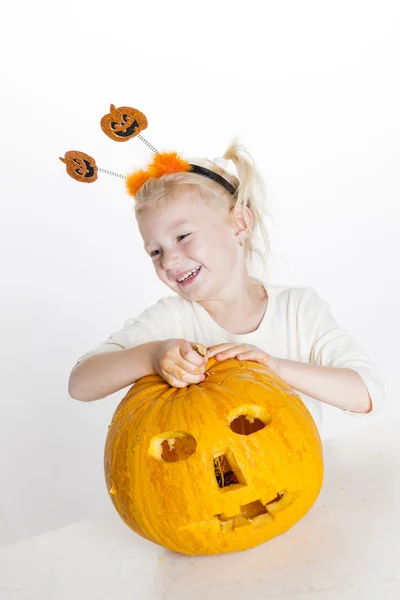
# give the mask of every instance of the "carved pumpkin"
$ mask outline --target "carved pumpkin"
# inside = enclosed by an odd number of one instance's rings
[[[114,141],[122,142],[126,141],[138,135],[143,130],[147,128],[148,122],[144,114],[135,108],[127,107],[122,107],[116,108],[112,103],[110,106],[110,113],[102,117],[101,122],[101,127],[104,133]]]
[[[308,410],[291,387],[267,368],[255,362],[232,359],[219,362],[213,356],[207,363],[207,377],[203,382],[176,389],[156,374],[145,376],[134,384],[118,406],[109,427],[105,448],[105,477],[111,499],[123,521],[138,534],[162,546],[185,554],[213,554],[243,550],[260,544],[286,531],[305,515],[317,498],[322,484],[323,472],[322,444],[315,424]]]
[[[74,179],[80,182],[90,183],[96,181],[98,176],[97,177],[98,168],[94,158],[84,152],[76,151],[67,151],[64,158],[60,157],[59,158],[66,166],[67,173]]]

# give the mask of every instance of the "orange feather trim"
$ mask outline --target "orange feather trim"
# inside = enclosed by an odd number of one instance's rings
[[[155,155],[153,162],[149,165],[148,170],[150,177],[159,177],[165,174],[170,174],[174,173],[190,171],[192,166],[184,160],[175,152],[169,153],[163,153]]]
[[[180,157],[175,151],[170,153],[162,153],[156,154],[152,162],[148,167],[147,171],[140,170],[129,175],[126,182],[126,186],[130,195],[134,196],[142,185],[150,178],[157,178],[163,175],[181,172],[187,172],[191,170],[191,165]]]
[[[142,170],[138,170],[140,171],[135,172],[128,176],[126,183],[127,190],[130,195],[135,196],[140,187],[147,181],[149,177],[148,173]]]

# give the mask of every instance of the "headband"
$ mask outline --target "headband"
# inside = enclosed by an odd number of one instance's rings
[[[189,163],[180,157],[176,152],[165,153],[159,153],[154,146],[139,133],[148,127],[148,120],[143,113],[133,107],[121,107],[117,108],[111,103],[110,112],[103,116],[100,122],[101,128],[110,139],[117,142],[125,142],[137,136],[155,155],[152,162],[148,165],[147,170],[137,170],[127,176],[98,167],[93,157],[81,151],[66,151],[64,158],[58,157],[66,166],[67,174],[77,181],[87,183],[91,183],[97,180],[99,172],[125,179],[128,192],[133,197],[143,184],[149,179],[180,172],[192,172],[206,177],[222,186],[234,196],[237,189],[223,177],[206,167]]]

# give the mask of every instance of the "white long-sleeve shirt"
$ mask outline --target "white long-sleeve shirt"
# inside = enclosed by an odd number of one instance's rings
[[[244,334],[233,334],[219,326],[202,306],[196,302],[185,299],[178,295],[170,295],[160,299],[136,317],[127,320],[121,330],[114,333],[98,346],[88,351],[78,359],[77,364],[86,357],[99,353],[129,348],[151,341],[172,338],[182,338],[192,342],[201,343],[207,347],[222,343],[230,342],[255,345],[274,357],[331,367],[350,368],[359,373],[365,383],[371,398],[373,406],[371,413],[348,413],[353,415],[362,416],[375,414],[382,409],[385,396],[384,387],[379,370],[359,347],[356,341],[348,331],[339,327],[332,314],[328,303],[320,297],[313,288],[281,286],[263,282],[268,294],[267,309],[257,330]],[[312,415],[320,430],[323,418],[322,402],[299,392],[300,396]]]

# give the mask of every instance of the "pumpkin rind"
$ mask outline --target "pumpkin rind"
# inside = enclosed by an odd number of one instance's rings
[[[323,457],[321,440],[314,420],[296,392],[272,371],[256,362],[231,359],[219,362],[213,357],[207,363],[208,376],[203,382],[176,389],[155,374],[143,377],[132,386],[115,411],[106,440],[104,462],[106,483],[114,506],[124,522],[138,534],[156,543],[178,552],[189,554],[212,554],[244,550],[266,541],[286,531],[307,513],[319,494],[323,476]],[[246,422],[262,420],[261,429],[249,434],[241,434],[230,427],[241,411],[248,415]],[[236,478],[233,485],[221,486],[221,476],[217,479],[215,463],[231,466]],[[180,449],[173,451],[176,438],[180,440]],[[161,459],[161,447],[167,461]],[[160,439],[166,435],[163,447]]]

